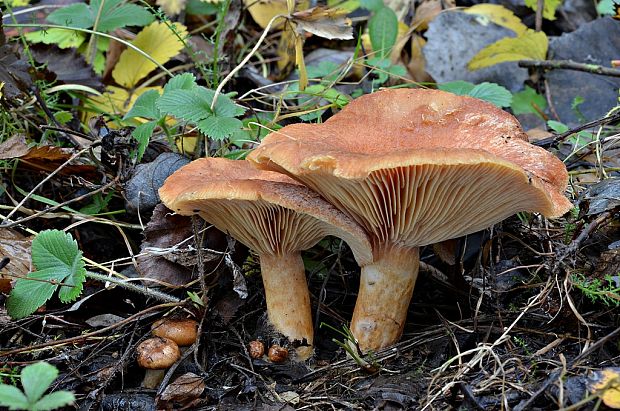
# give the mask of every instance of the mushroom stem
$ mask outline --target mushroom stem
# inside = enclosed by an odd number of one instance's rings
[[[271,254],[260,254],[260,261],[262,277],[265,290],[268,317],[275,329],[286,337],[292,342],[296,340],[301,341],[306,340],[310,347],[299,347],[296,352],[301,360],[307,359],[312,353],[313,327],[310,300],[304,265],[300,252],[291,252],[277,255]]]
[[[350,329],[357,340],[361,352],[375,351],[393,344],[398,341],[403,331],[408,309],[419,268],[419,252],[418,248],[396,248],[382,254],[372,263],[361,267],[360,287]]]

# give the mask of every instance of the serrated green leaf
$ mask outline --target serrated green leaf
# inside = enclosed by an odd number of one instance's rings
[[[616,4],[615,0],[600,0],[596,6],[596,8],[597,12],[602,15],[616,15],[615,4]]]
[[[212,115],[210,108],[210,103],[199,97],[194,90],[173,90],[168,92],[164,92],[162,96],[158,99],[156,104],[162,114],[168,114],[180,119],[196,123],[202,119]]]
[[[50,29],[31,32],[25,34],[26,39],[34,43],[55,44],[60,48],[78,48],[85,42],[85,34],[71,30],[55,28],[48,28]]]
[[[46,230],[39,233],[32,242],[32,260],[37,270],[54,269],[62,269],[70,271],[81,266],[83,269],[83,263],[80,264],[82,255],[75,240],[69,234],[59,230]]]
[[[150,119],[158,119],[162,116],[157,108],[156,103],[160,96],[159,92],[156,90],[149,90],[140,95],[136,100],[134,104],[127,114],[125,115],[123,119],[128,119],[134,117],[142,117]]]
[[[123,0],[106,0],[102,5],[102,0],[92,0],[89,6],[84,3],[72,4],[55,11],[47,17],[48,21],[60,25],[79,28],[93,28],[94,24],[97,23],[97,30],[105,33],[127,26],[143,26],[150,23],[154,20],[154,16],[144,8],[133,4],[123,4]]]
[[[526,33],[518,37],[506,37],[482,49],[469,61],[468,66],[469,70],[475,70],[494,65],[502,62],[524,60],[545,60],[548,48],[548,39],[545,33],[528,29]]]
[[[501,108],[510,106],[512,99],[512,95],[509,90],[497,84],[488,82],[484,82],[477,85],[468,93],[470,97],[474,97],[489,102]]]
[[[62,281],[63,274],[59,275],[58,270],[52,268],[29,273],[25,279],[18,279],[10,294],[6,304],[7,311],[10,316],[15,319],[23,318],[33,313],[50,299],[57,287],[57,283]],[[62,273],[66,276],[67,273]]]
[[[388,7],[382,7],[376,11],[369,21],[369,35],[373,50],[377,53],[379,57],[388,57],[396,41],[398,32],[398,20],[394,11]]]
[[[61,124],[64,125],[70,121],[72,120],[73,116],[69,111],[59,111],[55,113],[54,112],[54,117],[56,121],[57,121]]]
[[[61,301],[65,302],[74,300],[81,292],[84,279],[86,274],[81,252],[78,248],[77,244],[70,235],[58,230],[47,230],[40,233],[32,242],[32,260],[38,271],[29,273],[25,279],[18,279],[7,301],[7,309],[12,318],[22,318],[32,313],[46,302],[62,282],[62,287],[59,294]]]
[[[461,80],[449,82],[438,84],[437,86],[439,90],[446,91],[458,95],[468,95],[475,86],[473,83]]]
[[[544,97],[540,95],[532,88],[526,85],[524,90],[517,93],[513,94],[513,99],[511,105],[512,112],[516,115],[521,114],[533,113],[542,118],[542,117],[539,111],[543,111],[547,107],[547,103]],[[538,107],[538,111],[535,107]]]
[[[97,30],[107,33],[116,29],[128,26],[144,26],[149,24],[154,21],[154,16],[143,7],[133,4],[124,3],[123,0],[105,0],[101,9],[102,10],[99,21],[97,25]],[[94,13],[97,13],[103,0],[92,0],[90,6]]]
[[[84,3],[75,3],[59,9],[51,13],[46,17],[48,21],[54,24],[71,27],[82,28],[92,28],[94,21],[94,16],[89,6]]]
[[[184,74],[174,76],[168,81],[164,87],[164,92],[175,90],[191,90],[197,87],[196,82],[195,76],[191,73],[182,73]]]
[[[28,400],[22,391],[17,388],[17,387],[5,384],[0,384],[0,405],[6,407],[10,410],[21,410],[28,409],[29,405]]]
[[[24,391],[29,401],[33,403],[39,400],[58,376],[58,372],[57,368],[50,364],[45,362],[40,362],[24,367],[21,372],[21,380]]]
[[[138,126],[133,130],[132,135],[138,142],[137,153],[137,160],[140,161],[150,140],[153,131],[157,124],[154,120],[149,122],[145,123]]]
[[[218,98],[214,108],[215,114],[222,117],[234,117],[242,115],[245,113],[245,108],[238,105],[230,98],[224,95],[220,95]]]
[[[46,395],[37,402],[33,407],[33,411],[45,411],[52,410],[63,407],[75,402],[75,398],[74,394],[68,391],[58,391]]]
[[[213,15],[215,14],[220,10],[217,4],[204,1],[200,0],[189,0],[186,7],[186,13],[189,15]]]
[[[543,18],[550,20],[556,20],[555,13],[557,9],[561,4],[563,0],[544,0],[543,13]],[[529,7],[536,12],[538,4],[538,0],[525,0],[525,5]]]
[[[243,124],[239,119],[231,117],[227,117],[211,116],[197,123],[197,126],[201,132],[214,139],[221,140],[229,136],[236,131],[242,128]]]

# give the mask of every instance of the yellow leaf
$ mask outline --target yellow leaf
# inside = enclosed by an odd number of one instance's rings
[[[510,37],[504,38],[482,49],[469,62],[467,67],[471,70],[475,70],[494,65],[502,62],[524,60],[544,60],[546,56],[548,48],[548,37],[542,32],[536,32],[533,30],[529,29],[522,35],[514,38]]]
[[[130,96],[128,91],[122,88],[113,86],[107,86],[105,92],[100,96],[90,97],[87,101],[85,109],[89,112],[88,118],[100,113],[113,114],[117,115],[121,117],[132,107],[136,99],[143,93],[149,90],[156,90],[161,93],[162,89],[161,87],[143,87],[138,89]]]
[[[0,82],[0,99],[1,99],[3,95],[2,93],[2,89],[4,86],[4,82]]]
[[[278,43],[277,53],[278,57],[277,66],[280,71],[284,71],[289,64],[290,64],[295,53],[295,43],[296,35],[294,31],[290,25],[286,25],[285,29],[281,32],[280,39]]]
[[[145,28],[137,35],[132,44],[151,56],[154,60],[161,64],[165,63],[180,52],[184,46],[177,36],[184,38],[187,34],[186,28],[179,23],[175,23],[176,34],[165,23],[154,22]],[[122,52],[118,62],[113,70],[112,75],[115,81],[120,85],[128,89],[132,88],[152,71],[156,68],[155,64],[144,56],[133,49],[128,48]]]
[[[184,8],[187,0],[156,0],[156,4],[162,7],[166,15],[171,16],[175,16],[179,14]]]
[[[608,407],[616,409],[620,409],[620,368],[616,367],[611,367],[593,372],[591,376],[588,379],[588,388],[591,393],[596,395],[601,398],[604,404]]]
[[[527,26],[523,24],[521,20],[511,11],[501,5],[489,4],[479,4],[462,10],[466,13],[484,16],[494,23],[507,28],[515,32],[519,37],[527,32]]]
[[[561,4],[563,0],[544,0],[543,9],[543,18],[550,20],[556,20],[555,14],[556,10]],[[538,0],[525,0],[525,4],[533,10],[536,11],[538,4]]]

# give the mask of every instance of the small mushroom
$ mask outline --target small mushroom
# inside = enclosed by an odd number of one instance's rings
[[[568,174],[563,163],[545,150],[528,143],[527,137],[514,117],[489,103],[436,90],[399,89],[382,91],[358,98],[322,124],[292,124],[266,136],[247,159],[260,168],[284,173],[307,185],[362,226],[371,239],[374,254],[372,263],[362,266],[360,288],[350,328],[363,351],[380,349],[396,342],[402,333],[419,266],[419,247],[472,233],[488,227],[520,211],[538,212],[549,217],[561,216],[573,206],[563,194],[567,186]]]
[[[254,340],[250,342],[248,346],[248,350],[249,354],[252,359],[257,359],[262,358],[265,352],[265,348],[264,343],[258,340]]]
[[[151,389],[155,388],[162,380],[166,369],[175,363],[180,357],[180,353],[179,346],[173,341],[167,338],[158,337],[154,337],[145,340],[138,345],[136,349],[137,355],[137,361],[139,366],[146,369],[145,376],[142,385],[143,387]]]
[[[268,357],[270,361],[277,364],[282,363],[286,361],[288,357],[288,349],[285,348],[274,344],[269,348],[268,353]]]
[[[220,158],[201,158],[180,169],[167,179],[159,193],[163,203],[172,210],[181,215],[199,215],[222,231],[226,232],[253,250],[259,255],[269,320],[276,330],[292,341],[306,341],[309,346],[303,346],[297,349],[299,359],[307,359],[312,354],[313,328],[310,301],[303,262],[300,252],[311,247],[327,235],[334,235],[343,239],[354,249],[355,257],[361,265],[370,262],[372,253],[370,244],[365,233],[352,219],[328,203],[313,191],[282,174],[255,169],[248,161],[237,161]]]
[[[197,338],[197,331],[198,323],[194,320],[191,319],[175,318],[166,317],[158,320],[152,324],[151,330],[152,334],[160,337],[167,338],[176,342],[178,346],[183,347],[193,344]]]

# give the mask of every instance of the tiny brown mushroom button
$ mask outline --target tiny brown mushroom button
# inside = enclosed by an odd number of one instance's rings
[[[160,337],[152,337],[141,342],[136,349],[138,366],[146,369],[145,376],[142,385],[146,388],[154,388],[162,381],[164,374],[164,370],[173,365],[180,357],[180,353],[179,346],[173,341],[169,339]]]
[[[177,345],[182,347],[191,345],[197,340],[197,331],[198,323],[194,320],[190,319],[176,318],[170,318],[166,317],[153,323],[151,330],[153,335],[170,339],[177,343]]]
[[[419,266],[419,247],[466,235],[488,227],[520,211],[538,212],[548,217],[559,217],[573,206],[563,194],[567,186],[568,174],[563,163],[544,149],[531,145],[516,118],[486,102],[437,90],[397,89],[380,91],[355,100],[322,124],[293,124],[267,136],[247,158],[260,168],[284,173],[305,184],[359,223],[369,236],[373,245],[373,263],[362,266],[360,287],[351,325],[351,329],[362,350],[377,350],[395,343],[402,333]]]

